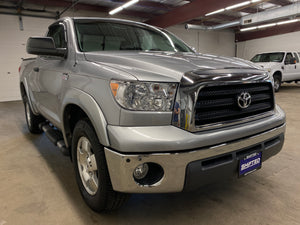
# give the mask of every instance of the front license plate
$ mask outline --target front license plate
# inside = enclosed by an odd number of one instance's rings
[[[245,176],[261,168],[262,163],[261,160],[261,152],[257,152],[259,153],[253,153],[247,156],[240,160],[239,167],[239,176]]]

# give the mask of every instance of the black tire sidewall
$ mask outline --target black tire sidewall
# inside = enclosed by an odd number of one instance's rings
[[[72,157],[74,164],[74,168],[76,176],[76,180],[80,190],[80,192],[84,200],[87,204],[89,206],[95,211],[101,211],[105,209],[108,195],[107,191],[107,187],[110,183],[103,147],[99,142],[96,134],[92,126],[89,121],[84,120],[80,120],[76,125],[74,131],[72,141]],[[78,142],[81,137],[86,137],[90,142],[92,150],[95,155],[97,165],[98,173],[98,189],[95,195],[90,195],[86,190],[83,184],[78,170],[77,157],[77,148]]]
[[[43,117],[39,115],[37,116],[32,112],[31,107],[28,100],[27,95],[24,99],[25,116],[26,120],[27,126],[30,132],[34,134],[38,134],[42,133],[42,131],[39,127],[39,123],[43,122],[44,121]],[[29,123],[27,116],[27,114],[28,110],[29,112],[31,123]]]
[[[281,80],[279,75],[278,74],[273,76],[274,82],[275,83],[277,79],[279,85],[278,86],[277,90],[274,86],[274,91],[277,92],[279,91],[281,84]]]
[[[30,117],[31,115],[31,109],[29,108],[29,104],[27,99],[25,99],[24,104],[25,111],[25,115],[27,126],[30,132],[32,132],[32,127],[28,120],[27,114],[29,109],[30,111]]]

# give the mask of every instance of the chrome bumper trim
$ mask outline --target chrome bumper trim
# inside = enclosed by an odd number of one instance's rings
[[[175,153],[131,154],[122,154],[114,151],[108,148],[104,147],[109,172],[113,188],[116,191],[131,193],[156,193],[179,192],[183,190],[185,180],[186,166],[191,162],[216,156],[246,148],[273,138],[281,134],[284,134],[286,125],[284,124],[280,126],[254,136],[227,143],[225,143],[199,150],[194,150],[187,152]],[[159,182],[153,185],[141,186],[134,181],[133,174],[134,168],[140,164],[146,162],[152,162],[160,164],[164,170],[164,176]]]

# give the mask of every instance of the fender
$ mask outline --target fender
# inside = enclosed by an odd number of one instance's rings
[[[276,65],[270,68],[271,69],[270,73],[273,77],[274,73],[279,72],[282,74],[283,77],[284,69],[284,65],[280,64],[279,64],[277,65]]]
[[[63,124],[62,127],[63,136],[65,141],[66,146],[69,147],[69,144],[67,140],[65,125],[64,116],[64,112],[67,105],[72,104],[76,105],[82,109],[86,114],[91,121],[93,125],[97,135],[100,143],[105,146],[110,146],[109,140],[107,132],[107,123],[104,115],[100,107],[93,97],[85,92],[76,88],[70,88],[65,94],[62,104],[61,116]]]
[[[275,72],[281,72],[282,75],[283,73],[283,71],[281,67],[277,68],[275,68],[270,71],[270,74],[274,75]]]

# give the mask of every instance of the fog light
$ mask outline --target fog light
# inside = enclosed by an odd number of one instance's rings
[[[149,170],[149,167],[147,163],[143,163],[145,164],[141,164],[137,166],[134,170],[133,174],[134,178],[136,178],[138,180],[145,178],[145,177],[147,174]]]

